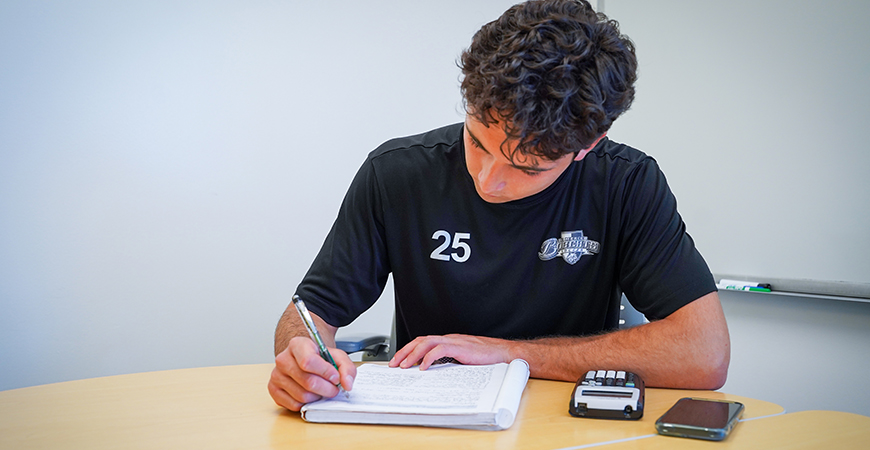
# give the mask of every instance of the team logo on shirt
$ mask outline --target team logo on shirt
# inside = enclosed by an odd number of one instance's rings
[[[561,256],[568,263],[572,265],[576,263],[583,255],[591,255],[599,252],[601,246],[598,242],[591,240],[584,236],[582,230],[563,232],[560,238],[551,238],[546,240],[542,243],[541,250],[538,254],[539,258],[543,261],[547,261]]]

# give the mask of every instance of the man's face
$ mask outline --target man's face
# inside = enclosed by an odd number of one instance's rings
[[[478,194],[482,199],[490,203],[503,203],[528,197],[542,191],[548,187],[564,172],[574,159],[574,154],[568,154],[555,161],[538,157],[518,155],[514,162],[507,158],[501,150],[501,146],[506,137],[501,122],[486,126],[471,115],[467,115],[464,130],[464,140],[466,164]],[[508,149],[514,149],[516,142],[507,142]]]

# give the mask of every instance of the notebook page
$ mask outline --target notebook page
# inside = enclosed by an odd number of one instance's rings
[[[381,365],[365,364],[359,367],[353,387],[347,398],[340,395],[332,399],[326,399],[306,405],[306,409],[345,411],[360,411],[429,414],[449,414],[454,413],[489,412],[494,410],[495,401],[509,365],[501,363],[492,365],[478,366],[447,364],[433,366],[423,372],[415,367],[408,369],[392,368]]]

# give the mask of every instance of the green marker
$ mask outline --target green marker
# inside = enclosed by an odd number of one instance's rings
[[[741,286],[729,285],[724,287],[725,289],[732,290],[751,291],[756,292],[771,292],[771,289],[767,288],[760,287],[746,286]]]

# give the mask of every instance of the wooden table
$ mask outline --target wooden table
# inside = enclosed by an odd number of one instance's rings
[[[265,387],[273,365],[261,364],[175,370],[124,375],[59,383],[0,392],[0,449],[205,448],[212,450],[235,448],[253,449],[304,448],[328,449],[335,448],[374,449],[397,448],[480,449],[503,448],[558,449],[606,442],[615,448],[633,448],[642,443],[644,448],[669,448],[673,445],[698,445],[685,439],[669,438],[655,435],[654,421],[679,398],[687,396],[737,400],[746,404],[745,418],[771,417],[740,423],[728,443],[766,442],[768,428],[784,435],[797,429],[827,435],[827,430],[804,426],[819,418],[809,413],[782,415],[783,409],[772,403],[718,392],[647,389],[644,418],[639,421],[614,421],[573,418],[566,412],[573,383],[531,379],[527,385],[516,422],[510,430],[495,432],[414,427],[318,424],[305,423],[299,415],[275,406]],[[824,422],[839,423],[844,413],[823,416]],[[851,420],[867,429],[864,416],[846,415]]]
[[[727,439],[721,442],[713,442],[656,435],[631,441],[616,442],[598,447],[604,450],[650,449],[659,450],[706,449],[726,450],[731,449],[796,449],[819,450],[867,449],[870,445],[870,417],[849,413],[833,411],[803,411],[794,413],[776,415],[753,420],[745,420],[737,425]]]

